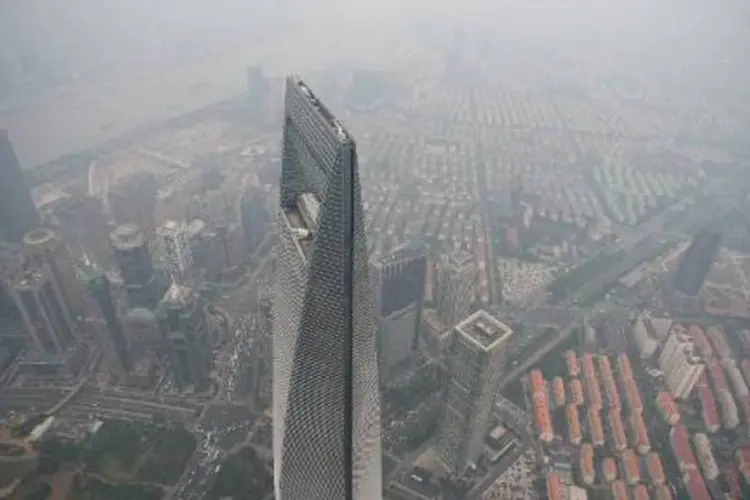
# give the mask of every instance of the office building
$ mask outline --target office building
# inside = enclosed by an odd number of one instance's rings
[[[24,270],[25,260],[22,246],[15,243],[7,243],[0,241],[0,330],[7,332],[20,329],[20,313],[10,293],[11,286]]]
[[[663,349],[659,359],[660,369],[664,372],[667,386],[674,399],[687,399],[698,381],[705,368],[700,358],[696,353],[692,337],[688,334],[687,329],[674,327]]]
[[[207,382],[211,363],[211,351],[204,305],[199,295],[190,288],[173,283],[159,305],[157,312],[162,334],[167,343],[172,365],[172,372],[179,387],[184,388],[188,386],[203,388]]]
[[[373,263],[371,274],[375,292],[375,314],[378,330],[378,347],[381,376],[390,373],[392,369],[407,360],[418,345],[418,333],[422,318],[427,260],[426,246],[420,243],[411,243],[396,249]]]
[[[273,303],[274,333],[273,428],[274,477],[277,500],[352,500],[381,498],[381,448],[378,374],[372,289],[369,274],[355,142],[349,134],[299,78],[288,77],[286,85],[279,223],[279,245],[276,252],[276,273]]]
[[[687,296],[696,296],[701,289],[709,272],[718,252],[721,239],[721,234],[706,230],[703,230],[696,234],[687,250],[683,253],[674,276],[673,285],[675,290]]]
[[[93,313],[92,319],[95,323],[107,356],[110,367],[116,367],[118,372],[123,374],[129,371],[132,366],[129,350],[123,329],[112,294],[111,284],[107,276],[98,268],[88,262],[87,265],[79,270],[79,278],[85,285],[87,289],[91,307],[88,309]]]
[[[473,256],[470,252],[461,250],[447,255],[443,255],[437,266],[437,311],[439,319],[447,326],[451,328],[468,315],[475,297],[475,289],[476,267]]]
[[[481,309],[459,323],[454,330],[454,337],[448,359],[451,375],[445,394],[444,416],[438,430],[437,455],[448,470],[460,474],[470,467],[476,464],[484,448],[484,440],[489,429],[498,384],[506,366],[507,344],[513,332],[510,328],[485,311]]]
[[[44,222],[60,236],[65,246],[75,255],[84,252],[100,263],[112,263],[112,250],[109,239],[109,231],[102,201],[96,198],[87,196],[72,196],[60,191],[56,196],[45,197],[37,203]],[[44,190],[48,192],[55,189],[44,185]]]
[[[144,233],[134,224],[123,224],[114,229],[110,236],[114,253],[131,307],[153,308],[158,299],[158,284],[154,275],[152,257]]]
[[[266,209],[266,193],[256,186],[250,186],[243,195],[240,203],[240,213],[247,254],[255,254],[258,250],[260,244],[267,235],[270,223],[268,211]]]
[[[264,74],[262,68],[255,66],[247,67],[246,77],[247,83],[247,91],[249,114],[250,119],[257,125],[264,125],[268,119],[269,115],[270,97],[270,85],[268,79]]]
[[[0,129],[0,241],[20,243],[26,233],[40,226],[41,222],[24,177],[13,147],[6,131]]]
[[[83,313],[83,291],[77,280],[73,259],[63,241],[55,231],[47,228],[38,228],[27,233],[23,238],[24,252],[28,261],[39,266],[47,264],[51,271],[50,279],[54,280],[58,288],[62,291],[65,302],[73,318]]]
[[[29,339],[28,348],[39,354],[54,355],[61,354],[74,340],[73,330],[74,326],[73,320],[65,302],[63,294],[58,285],[48,264],[42,262],[27,266],[21,274],[11,283],[11,294],[21,315],[24,327]]]
[[[193,264],[192,252],[190,243],[191,237],[188,225],[183,222],[178,222],[169,220],[156,229],[156,238],[161,257],[166,265],[168,273],[173,282],[183,285],[189,286],[194,283]]]

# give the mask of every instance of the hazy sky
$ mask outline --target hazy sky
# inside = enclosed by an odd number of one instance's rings
[[[512,55],[516,60],[529,59],[529,64],[549,64],[540,54],[552,54],[569,66],[560,70],[568,77],[577,75],[575,68],[647,75],[656,85],[693,85],[743,94],[749,92],[750,44],[750,6],[744,0],[366,0],[4,0],[0,5],[0,109],[18,108],[0,113],[0,126],[9,128],[28,164],[50,159],[62,151],[121,132],[143,122],[190,109],[242,90],[245,65],[258,63],[270,74],[312,71],[343,62],[364,68],[388,65],[396,54],[412,51],[445,51],[460,31],[470,46],[483,46],[478,53],[485,61],[497,62]],[[45,144],[57,144],[42,155],[38,143],[40,121],[48,121]],[[114,123],[103,136],[92,137],[108,120]],[[81,123],[80,131],[65,130],[72,121]],[[206,87],[200,92],[187,92],[199,82]]]

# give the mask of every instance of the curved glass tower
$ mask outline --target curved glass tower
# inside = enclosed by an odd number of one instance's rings
[[[298,77],[288,77],[286,85],[279,223],[280,243],[278,247],[273,307],[274,339],[274,426],[273,441],[276,500],[380,500],[382,493],[379,390],[372,289],[368,275],[367,250],[355,143],[348,133]]]

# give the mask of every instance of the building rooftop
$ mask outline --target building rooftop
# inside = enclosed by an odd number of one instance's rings
[[[343,126],[317,97],[303,80],[297,75],[288,76],[288,81],[297,86],[301,92],[312,106],[331,128],[335,132],[336,136],[341,143],[349,142],[353,142],[348,132]]]
[[[471,315],[456,326],[456,331],[475,342],[483,349],[488,350],[505,341],[513,332],[509,327],[484,310],[479,310]]]
[[[45,268],[32,268],[24,271],[15,281],[14,286],[18,291],[40,291],[47,281],[48,276]]]
[[[393,263],[407,261],[424,257],[426,256],[427,248],[421,241],[413,241],[396,248],[391,251],[379,260],[379,264],[386,265]]]
[[[446,260],[447,264],[456,269],[460,269],[469,266],[473,265],[474,259],[473,255],[470,252],[463,250],[462,250],[448,254]]]
[[[28,232],[24,237],[23,240],[26,245],[37,245],[46,243],[53,240],[55,237],[55,233],[52,229],[46,228],[38,228]]]
[[[173,282],[165,294],[164,300],[176,304],[184,304],[190,301],[193,294],[193,290],[189,287],[183,286]]]
[[[124,250],[132,249],[140,247],[145,244],[145,238],[139,227],[135,224],[131,223],[127,223],[116,227],[112,232],[110,236],[112,243],[117,249]]]

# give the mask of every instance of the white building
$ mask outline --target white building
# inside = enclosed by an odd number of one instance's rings
[[[675,399],[685,399],[689,396],[698,380],[705,369],[705,366],[694,352],[694,347],[691,336],[684,330],[672,332],[666,343],[659,360],[660,369],[664,372],[668,389]]]

